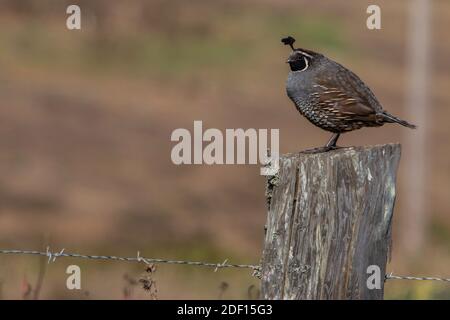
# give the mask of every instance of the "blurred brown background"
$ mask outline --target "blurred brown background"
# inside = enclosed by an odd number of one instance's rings
[[[63,248],[71,252],[133,256],[138,250],[147,257],[196,260],[258,264],[261,252],[266,211],[264,194],[265,182],[257,166],[174,166],[170,160],[171,132],[177,128],[193,129],[193,120],[203,120],[204,128],[279,128],[282,154],[324,144],[330,135],[314,127],[299,115],[286,96],[284,87],[288,69],[284,62],[290,50],[280,44],[280,37],[292,34],[300,46],[322,52],[353,70],[370,86],[386,109],[400,117],[409,119],[405,103],[408,75],[408,1],[377,1],[382,11],[382,30],[369,31],[366,27],[368,1],[273,1],[219,1],[197,0],[108,1],[104,0],[68,1],[0,0],[0,248],[41,249],[47,245],[56,250]],[[409,237],[407,201],[411,201],[404,183],[413,172],[406,172],[410,144],[404,144],[404,156],[401,161],[394,224],[394,248],[389,269],[397,274],[450,276],[450,145],[449,109],[450,103],[450,44],[445,39],[450,26],[450,1],[431,1],[429,91],[427,109],[429,123],[426,127],[426,179],[423,183],[426,207],[423,213],[423,240],[414,251],[407,247]],[[39,298],[149,298],[148,294],[130,283],[143,272],[143,267],[130,264],[61,259],[47,266]],[[246,270],[221,270],[215,273],[211,269],[161,265],[155,273],[159,298],[244,298],[256,296],[258,281]],[[35,289],[40,267],[39,257],[4,256],[0,257],[0,294],[2,298],[22,298],[29,284]],[[386,298],[450,298],[450,286],[433,282],[389,281],[386,286]],[[404,141],[412,131],[399,126],[387,125],[379,129],[366,129],[344,135],[340,145],[365,145]],[[65,288],[65,267],[76,263],[82,267],[82,292],[72,292]],[[66,6],[77,3],[82,9],[82,30],[73,32],[66,29]]]

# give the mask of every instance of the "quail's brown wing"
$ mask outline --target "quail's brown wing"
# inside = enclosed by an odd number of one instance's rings
[[[346,69],[334,73],[332,77],[324,77],[317,81],[316,90],[316,97],[320,106],[327,109],[336,114],[340,118],[347,121],[362,121],[369,125],[379,125],[381,119],[377,115],[381,107],[373,94],[367,86],[353,73]]]

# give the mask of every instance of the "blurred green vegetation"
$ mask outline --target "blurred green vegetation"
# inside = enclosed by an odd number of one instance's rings
[[[385,286],[385,299],[390,300],[439,300],[443,299],[447,300],[450,299],[450,289],[446,283],[441,283],[434,281],[391,280],[389,280]]]
[[[429,225],[429,231],[428,231],[431,237],[431,242],[435,245],[442,245],[447,246],[450,242],[450,230],[446,225],[442,223],[440,219],[436,219],[435,217],[432,217],[430,222]]]
[[[63,68],[77,69],[87,73],[125,73],[129,76],[180,76],[203,70],[236,71],[251,59],[261,59],[261,52],[273,51],[275,41],[281,47],[280,38],[295,29],[299,46],[322,48],[333,51],[339,51],[348,47],[338,22],[331,19],[316,19],[312,17],[303,17],[293,13],[274,13],[265,11],[259,12],[248,9],[220,15],[203,23],[191,21],[191,28],[171,30],[159,29],[155,31],[125,32],[112,33],[87,27],[83,33],[71,32],[61,32],[61,25],[47,25],[32,20],[24,24],[0,31],[0,57],[48,69]],[[241,28],[252,28],[247,32],[242,32]]]

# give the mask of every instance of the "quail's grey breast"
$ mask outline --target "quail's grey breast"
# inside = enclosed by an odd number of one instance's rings
[[[358,129],[364,126],[362,122],[355,121],[339,112],[338,103],[344,100],[344,96],[337,97],[326,99],[320,99],[325,94],[331,94],[336,91],[335,88],[328,88],[317,83],[315,77],[320,76],[316,72],[305,72],[293,71],[289,73],[286,85],[287,96],[293,101],[298,111],[313,124],[325,130],[333,132],[343,132]]]

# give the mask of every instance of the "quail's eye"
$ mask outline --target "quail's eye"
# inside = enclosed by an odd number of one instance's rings
[[[307,69],[309,65],[308,59],[304,56],[301,56],[300,58],[290,62],[290,67],[292,71],[303,71]]]

